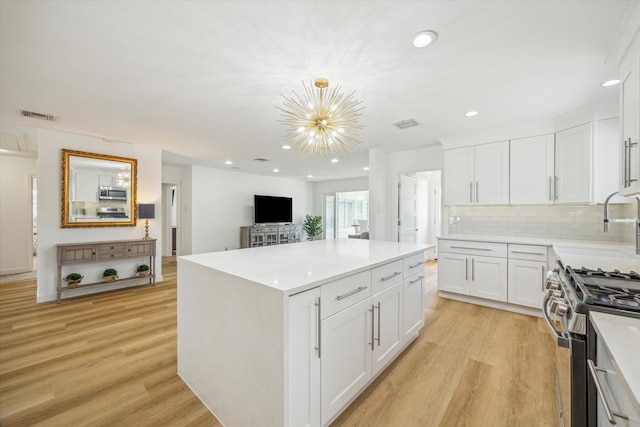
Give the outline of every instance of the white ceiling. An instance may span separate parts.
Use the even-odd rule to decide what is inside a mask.
[[[548,120],[581,107],[617,104],[617,87],[603,88],[600,83],[617,75],[610,53],[625,15],[634,1],[224,1],[1,1],[0,8],[0,123],[37,126],[101,136],[110,139],[162,147],[164,164],[198,164],[273,176],[272,168],[280,168],[279,176],[303,179],[309,173],[317,180],[364,176],[370,147],[390,152],[426,147],[444,138],[529,122]],[[288,95],[316,77],[325,77],[364,102],[362,144],[341,157],[339,163],[281,149],[285,128],[279,123],[282,94]],[[423,49],[412,48],[412,34],[429,28],[440,35],[436,45]],[[59,116],[56,124],[18,116],[21,109]],[[414,118],[421,126],[399,131],[392,123]],[[480,113],[469,119],[462,115],[473,108]],[[271,160],[265,163],[252,161],[259,156]],[[223,164],[229,158],[234,166]]]

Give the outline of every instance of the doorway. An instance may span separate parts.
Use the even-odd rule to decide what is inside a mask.
[[[323,199],[323,226],[325,239],[346,238],[368,238],[369,224],[369,190],[365,191],[356,191],[329,193],[325,193]]]
[[[427,259],[437,259],[437,239],[441,234],[441,212],[442,208],[441,199],[441,170],[435,170],[402,175],[398,176],[398,218],[397,235],[398,241],[428,244],[435,244],[436,248],[426,253]]]
[[[180,212],[180,184],[163,183],[163,217],[162,221],[163,225],[163,241],[162,256],[172,256],[181,255],[181,241]]]

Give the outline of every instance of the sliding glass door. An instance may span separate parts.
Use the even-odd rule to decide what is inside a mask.
[[[324,194],[323,210],[324,212],[323,218],[325,234],[325,239],[344,238],[361,238],[363,232],[368,233],[369,203],[369,191],[353,191],[349,192],[328,193]]]

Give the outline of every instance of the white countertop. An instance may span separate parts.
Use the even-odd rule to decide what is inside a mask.
[[[603,339],[611,355],[625,386],[635,400],[634,404],[640,413],[640,319],[591,311],[589,315],[600,339]]]
[[[436,247],[432,245],[358,239],[332,239],[236,250],[208,253],[179,257],[177,262],[188,261],[243,278],[284,292],[289,294],[302,291],[329,281]]]

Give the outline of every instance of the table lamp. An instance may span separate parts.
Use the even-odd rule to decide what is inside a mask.
[[[145,219],[145,235],[144,239],[150,239],[149,234],[149,219],[155,219],[155,204],[138,204],[138,218]]]

